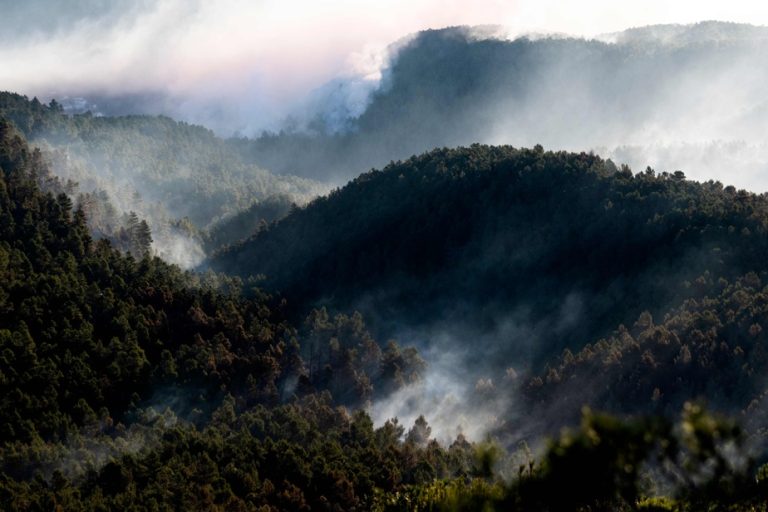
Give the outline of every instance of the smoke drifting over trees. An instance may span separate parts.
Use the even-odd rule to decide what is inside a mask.
[[[681,304],[691,307],[697,300],[730,300],[715,296],[749,271],[755,273],[746,292],[760,304],[761,277],[766,270],[768,207],[765,196],[736,191],[717,182],[696,183],[680,173],[636,172],[594,155],[475,145],[469,148],[438,150],[362,175],[343,188],[314,201],[246,241],[218,254],[211,263],[216,270],[242,275],[265,275],[262,287],[283,293],[299,318],[318,304],[335,311],[360,310],[380,339],[393,337],[417,344],[426,354],[430,370],[422,387],[402,391],[389,402],[374,404],[374,415],[390,414],[392,410],[410,421],[421,413],[436,422],[436,434],[452,437],[458,427],[475,434],[499,428],[528,433],[575,420],[584,402],[631,412],[679,408],[686,399],[714,396],[697,376],[686,386],[643,381],[642,397],[614,404],[597,390],[631,378],[620,365],[612,382],[593,377],[605,372],[587,372],[567,403],[558,413],[533,427],[514,423],[518,414],[528,417],[528,409],[519,402],[545,378],[546,390],[557,385],[560,365],[570,370],[574,353],[590,362],[611,360],[617,351],[639,356],[645,349],[625,339],[621,325],[633,326],[644,313],[651,318],[663,318]],[[663,350],[651,344],[648,357],[662,360],[661,369],[696,356],[680,354],[686,343],[670,337]],[[750,385],[736,384],[740,398],[721,401],[740,410],[760,391],[760,377]],[[719,335],[729,348],[721,355],[730,361],[734,342],[725,331]],[[648,322],[641,322],[635,336],[649,344]],[[550,406],[569,393],[557,391],[541,402]],[[715,356],[707,352],[697,364],[706,369]],[[481,430],[460,417],[483,418]],[[763,320],[744,320],[742,330]],[[655,386],[664,396],[652,403]],[[616,342],[599,341],[614,335]]]
[[[136,243],[138,234],[136,227],[140,222],[148,222],[155,251],[165,259],[189,268],[199,265],[205,259],[206,232],[218,223],[264,200],[302,204],[327,188],[315,181],[288,176],[276,176],[255,165],[244,163],[224,141],[205,128],[177,122],[165,117],[136,116],[122,117],[95,117],[90,112],[72,116],[64,114],[62,105],[54,100],[48,105],[12,93],[0,93],[0,115],[6,116],[35,144],[42,148],[55,174],[67,186],[67,192],[84,210],[95,235],[108,237],[120,248],[141,256],[145,243]],[[248,235],[256,228],[259,219],[254,217],[252,226],[243,227],[243,231],[221,242],[229,242]],[[280,212],[267,212],[267,221],[273,221]]]
[[[690,26],[671,25],[636,29],[592,39],[539,36],[509,40],[497,37],[498,29],[454,28],[419,33],[392,48],[378,88],[372,92],[367,108],[357,118],[339,120],[321,111],[309,130],[266,135],[251,143],[243,143],[245,153],[269,169],[344,181],[363,170],[439,147],[483,143],[546,147],[579,151],[593,149],[605,156],[641,169],[648,165],[667,171],[682,170],[696,179],[720,179],[741,188],[768,190],[765,171],[768,157],[762,135],[768,125],[764,84],[768,76],[768,68],[763,57],[768,46],[768,28],[708,21]],[[336,103],[330,101],[326,112],[337,112]]]
[[[766,164],[768,28],[707,21],[632,29],[589,39],[548,35],[508,38],[500,27],[458,27],[418,32],[366,57],[353,76],[339,76],[297,102],[295,96],[275,110],[293,111],[278,132],[222,139],[209,129],[161,116],[108,114],[175,111],[195,118],[202,103],[185,104],[186,93],[202,94],[210,69],[203,58],[195,80],[181,80],[196,69],[189,60],[174,68],[181,78],[166,91],[136,86],[170,82],[162,65],[123,87],[110,88],[116,78],[108,75],[86,94],[51,100],[0,92],[0,507],[16,510],[497,510],[541,511],[630,510],[764,510],[768,493],[768,400],[768,204]],[[109,62],[119,77],[142,62],[166,63],[203,43],[209,27],[196,18],[213,8],[166,0],[156,3],[85,3],[60,20],[47,20],[0,57],[13,56],[21,81],[62,71],[57,65],[36,76],[18,63],[26,53],[63,40],[75,47],[92,34],[108,34],[102,50],[113,57],[118,36],[134,35],[135,54]],[[235,95],[206,117],[222,122],[253,114],[269,97]],[[220,9],[211,26],[226,22],[235,41],[252,41],[234,13]],[[241,92],[262,78],[250,76],[213,94]],[[245,46],[216,66],[237,68]],[[145,54],[157,40],[175,40],[150,58]]]

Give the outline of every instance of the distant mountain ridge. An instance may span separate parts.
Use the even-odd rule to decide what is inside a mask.
[[[768,78],[768,65],[763,57],[768,49],[765,27],[717,22],[690,25],[668,25],[639,28],[594,39],[537,36],[508,39],[488,36],[489,31],[463,27],[423,31],[395,44],[378,89],[370,94],[368,105],[359,116],[343,121],[345,129],[339,134],[336,117],[320,113],[308,130],[296,129],[235,142],[245,159],[281,172],[346,181],[364,170],[439,147],[481,143],[532,146],[539,143],[549,148],[579,151],[594,149],[606,156],[621,155],[632,166],[642,168],[649,164],[669,172],[680,169],[695,177],[715,177],[745,188],[768,191],[768,179],[762,171],[768,167],[768,157],[759,134],[768,129],[764,106],[768,97],[762,85]],[[737,152],[722,152],[702,163],[696,157],[715,141],[733,141],[755,146],[751,162],[740,161]],[[728,176],[724,170],[740,162],[740,175]],[[336,112],[337,99],[328,95],[328,112]],[[626,145],[636,148],[633,152],[619,150]],[[672,146],[665,154],[657,149]]]
[[[756,25],[709,20],[691,24],[663,24],[632,28],[623,31],[597,35],[596,39],[616,44],[630,44],[655,43],[673,46],[681,46],[714,42],[725,43],[768,39],[768,27]]]
[[[53,172],[65,182],[70,181],[70,193],[77,202],[85,205],[94,233],[112,237],[126,221],[122,218],[131,211],[148,220],[153,233],[154,246],[165,259],[190,267],[200,263],[205,256],[202,246],[202,231],[260,201],[277,196],[301,204],[328,188],[318,182],[290,176],[277,176],[256,165],[244,163],[230,146],[208,129],[159,116],[98,117],[89,113],[67,115],[59,102],[53,101],[47,105],[17,94],[0,92],[0,115],[11,121],[31,142],[44,150]]]

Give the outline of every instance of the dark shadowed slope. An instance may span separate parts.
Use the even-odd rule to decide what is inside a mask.
[[[264,287],[282,292],[297,312],[321,304],[338,310],[360,309],[384,336],[396,334],[438,339],[447,331],[453,339],[482,343],[482,358],[494,352],[513,360],[524,356],[538,362],[564,348],[576,349],[614,329],[620,323],[632,323],[643,309],[658,314],[694,293],[686,284],[708,270],[714,277],[730,277],[766,269],[768,199],[713,182],[699,183],[686,180],[682,174],[657,174],[650,170],[636,174],[593,155],[476,145],[469,148],[437,150],[363,175],[328,196],[316,200],[248,240],[217,255],[212,267],[244,276],[264,274]]]

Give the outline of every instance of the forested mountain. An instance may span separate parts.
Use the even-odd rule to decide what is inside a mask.
[[[340,108],[332,90],[318,115],[302,129],[266,134],[255,140],[234,141],[246,158],[274,170],[314,177],[329,176],[343,182],[364,170],[439,147],[480,143],[554,147],[573,150],[595,149],[605,156],[642,168],[649,164],[669,172],[680,169],[697,177],[717,178],[739,186],[754,185],[760,190],[768,190],[764,172],[768,159],[761,135],[768,126],[768,98],[762,85],[768,77],[768,66],[763,58],[768,45],[767,28],[716,22],[647,27],[589,40],[563,37],[523,37],[512,40],[490,35],[480,27],[459,27],[421,32],[393,45],[380,82],[360,116],[338,120],[334,112]]]
[[[68,193],[87,213],[92,232],[98,236],[106,236],[119,245],[121,229],[130,229],[131,212],[148,221],[154,237],[154,246],[165,259],[190,267],[199,263],[204,257],[200,239],[196,234],[260,201],[279,196],[301,204],[326,188],[315,182],[289,176],[276,176],[254,165],[244,163],[226,143],[204,128],[174,121],[168,118],[147,116],[97,117],[87,113],[69,116],[55,100],[47,105],[13,93],[0,93],[0,114],[8,119],[35,145],[41,147],[53,173],[60,178]],[[186,227],[177,219],[187,219],[191,225]]]
[[[84,510],[125,508],[131,503],[155,503],[184,508],[249,507],[270,502],[287,509],[322,502],[350,508],[373,500],[372,485],[389,489],[408,477],[408,466],[386,448],[401,442],[386,429],[375,432],[364,413],[351,416],[335,404],[358,404],[417,379],[423,363],[413,349],[401,349],[393,342],[382,348],[371,338],[359,316],[329,319],[318,311],[299,332],[284,321],[280,309],[265,296],[247,301],[238,295],[236,281],[206,283],[156,258],[125,256],[89,235],[84,214],[65,194],[42,193],[38,183],[53,180],[39,151],[30,149],[8,121],[0,120],[0,474],[0,504],[9,510]],[[358,445],[357,435],[367,436],[366,447],[379,435],[381,448],[356,448],[342,452],[342,446]],[[241,471],[236,460],[218,453],[223,443],[249,461]],[[314,348],[307,364],[302,358],[301,339]],[[167,479],[175,481],[181,491],[169,497]],[[243,431],[235,424],[236,416],[250,425]],[[377,477],[361,467],[381,467]],[[371,463],[370,457],[388,459],[385,465]],[[423,452],[413,446],[409,456]]]
[[[715,182],[699,183],[686,180],[683,174],[657,174],[651,169],[635,174],[595,155],[476,145],[468,148],[436,150],[361,176],[344,187],[318,199],[245,242],[219,254],[212,267],[244,276],[263,274],[265,288],[282,291],[298,307],[319,304],[342,310],[357,308],[374,318],[384,334],[437,324],[458,329],[471,324],[471,332],[499,329],[506,319],[527,324],[536,340],[508,340],[503,351],[541,356],[563,348],[578,349],[587,341],[610,332],[620,323],[632,323],[645,308],[657,315],[696,293],[689,284],[707,271],[715,278],[733,278],[749,271],[766,271],[768,199]]]
[[[384,6],[373,2],[187,2],[27,0],[0,4],[0,512],[187,512],[768,512],[768,25],[768,11],[745,5],[719,7],[733,20],[644,26],[603,34],[585,32],[629,20],[697,19],[712,6],[666,9],[641,2],[600,13],[596,6],[487,1],[455,8],[429,0]],[[533,27],[570,32],[525,32]]]
[[[768,276],[768,198],[713,182],[688,181],[682,173],[658,174],[650,169],[637,173],[594,155],[477,145],[467,148],[436,150],[364,175],[218,255],[213,264],[218,271],[264,276],[263,287],[283,293],[298,316],[319,305],[334,311],[360,310],[371,322],[376,336],[414,340],[436,358],[452,353],[464,379],[477,384],[469,402],[498,411],[514,406],[500,421],[502,429],[542,431],[576,419],[584,402],[621,413],[678,411],[685,400],[704,397],[728,413],[739,413],[753,401],[761,409],[766,363],[761,326],[766,322],[764,282]],[[540,412],[532,415],[509,397],[522,395]]]
[[[683,407],[679,425],[663,416],[622,420],[585,410],[580,428],[555,437],[537,458],[525,445],[507,451],[510,431],[525,428],[514,416],[492,430],[496,442],[472,444],[459,434],[450,444],[438,444],[426,419],[420,416],[410,429],[393,419],[376,428],[360,406],[394,397],[423,379],[426,364],[414,349],[375,342],[359,313],[330,316],[326,309],[313,310],[297,325],[286,303],[252,287],[255,282],[187,273],[148,254],[136,259],[90,237],[84,209],[75,207],[51,173],[40,150],[30,148],[9,122],[0,120],[0,463],[0,505],[10,510],[414,510],[694,510],[728,503],[735,510],[752,510],[766,497],[766,468],[759,466],[752,440],[760,440],[762,396],[756,396],[746,413],[748,431],[681,399],[682,384],[703,385],[703,374],[716,365],[722,398],[743,398],[758,390],[765,359],[761,350],[766,310],[760,275],[752,272],[730,284],[710,273],[689,284],[695,296],[658,325],[645,313],[631,330],[564,356],[543,378],[508,373],[507,387],[478,387],[477,401],[492,400],[493,393],[522,397],[521,406],[540,421],[563,401],[570,407],[584,396],[557,389],[605,366],[606,385],[650,388],[635,368],[650,364],[650,379],[659,383],[648,400]],[[433,190],[468,220],[491,214],[472,210],[494,189],[500,202],[512,190],[525,201],[505,203],[528,224],[560,207],[571,217],[595,203],[604,217],[627,217],[617,226],[633,226],[632,209],[651,219],[624,249],[639,251],[627,268],[655,268],[639,247],[665,241],[669,264],[699,242],[701,260],[722,276],[756,264],[765,225],[762,198],[709,184],[689,183],[680,176],[633,175],[592,155],[479,147],[438,151],[370,174],[263,229],[240,250],[301,225],[340,201],[349,210],[339,229],[358,239],[373,218],[388,216],[394,186],[404,207],[411,208],[418,197],[433,222],[376,222],[404,244],[413,244],[414,226],[424,249],[442,237],[428,235],[438,225],[459,264],[462,243],[477,244],[505,225],[499,222],[478,240],[459,238],[466,226],[450,230],[426,193]],[[392,271],[439,277],[436,254],[407,252],[381,274],[389,280]],[[543,233],[537,250],[528,243],[527,270],[534,259],[570,278],[569,266],[551,252]],[[540,178],[559,179],[558,193],[572,192],[572,201],[524,215],[549,194]],[[588,266],[584,253],[575,249],[576,264],[585,265],[585,282],[599,283],[617,269],[605,262],[604,276]],[[370,219],[356,218],[355,201],[369,201]],[[655,209],[667,202],[683,206],[664,216]],[[570,409],[564,408],[550,426],[568,423]],[[595,395],[607,409],[620,395]],[[502,246],[494,263],[502,263],[511,246]],[[608,221],[596,227],[605,234],[618,227]],[[342,231],[326,233],[330,242],[341,243]],[[690,229],[669,233],[684,217]],[[489,185],[500,177],[510,180],[506,188]],[[310,250],[318,242],[300,229]],[[752,237],[752,253],[738,237]],[[369,247],[374,255],[386,250],[386,244]],[[721,241],[720,251],[703,242]],[[298,266],[290,247],[281,248]],[[583,244],[594,242],[587,231]]]

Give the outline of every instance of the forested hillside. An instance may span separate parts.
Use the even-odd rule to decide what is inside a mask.
[[[224,246],[229,245],[251,236],[260,230],[266,229],[272,223],[288,215],[296,204],[289,195],[276,195],[254,202],[249,208],[216,223],[203,235],[208,252],[212,253]]]
[[[356,308],[375,321],[376,328],[385,336],[412,331],[425,337],[437,330],[452,330],[457,336],[492,333],[482,348],[514,358],[530,358],[539,363],[565,348],[575,350],[615,329],[621,322],[630,326],[645,309],[658,317],[687,298],[699,298],[702,292],[692,284],[707,271],[713,280],[766,271],[768,200],[715,182],[699,183],[686,180],[683,174],[657,174],[650,169],[636,174],[593,155],[504,147],[473,146],[469,148],[438,150],[362,175],[344,187],[318,199],[245,242],[221,253],[213,262],[213,268],[243,276],[262,274],[265,288],[282,292],[299,311],[319,304],[343,311]],[[519,325],[505,334],[504,321]]]
[[[156,258],[125,255],[90,236],[85,215],[66,195],[41,191],[62,189],[39,150],[32,150],[9,122],[0,121],[0,478],[0,505],[10,510],[415,510],[689,510],[729,503],[736,510],[753,510],[766,495],[765,468],[759,466],[753,440],[761,441],[760,420],[743,428],[688,402],[667,400],[666,417],[616,418],[584,410],[580,427],[557,436],[536,456],[525,444],[509,445],[526,425],[513,415],[484,443],[472,444],[459,434],[451,443],[438,444],[427,419],[419,417],[411,428],[393,419],[376,427],[361,406],[386,399],[419,382],[429,367],[413,348],[375,342],[359,313],[330,316],[325,309],[314,310],[297,325],[286,303],[252,287],[257,283],[210,274],[192,275]],[[563,357],[561,366],[551,368],[545,381],[530,374],[508,379],[508,389],[487,386],[479,391],[478,402],[496,393],[525,397],[525,409],[540,421],[564,400],[569,407],[584,396],[557,389],[568,380],[576,385],[599,364],[607,365],[606,385],[632,385],[633,365],[627,374],[611,366],[647,347],[639,363],[659,369],[649,377],[660,383],[701,382],[701,373],[717,364],[722,398],[746,397],[756,390],[765,359],[760,352],[765,311],[759,275],[751,273],[731,285],[708,274],[690,284],[701,295],[712,289],[722,295],[688,302],[660,325],[644,314],[632,331]],[[248,247],[315,213],[382,180],[412,180],[410,190],[435,184],[445,200],[450,200],[453,181],[484,197],[470,182],[480,176],[492,181],[497,171],[512,176],[521,194],[529,192],[535,175],[562,172],[562,187],[589,191],[589,183],[621,188],[636,201],[661,201],[687,193],[688,217],[695,217],[697,190],[713,209],[693,229],[697,241],[713,219],[728,215],[734,229],[711,229],[726,241],[736,228],[751,228],[760,241],[761,199],[746,194],[726,203],[729,192],[711,183],[709,193],[679,177],[634,176],[593,156],[526,150],[476,147],[427,155],[369,175],[273,225],[262,228]],[[723,262],[750,266],[753,255],[737,244],[730,250],[716,251]],[[401,271],[426,272],[434,262],[429,253]],[[762,398],[758,395],[745,414],[747,419],[761,419]],[[684,395],[663,384],[650,401]],[[381,216],[388,187],[381,184],[380,201],[369,204]],[[629,207],[615,194],[612,208],[600,201],[602,212]],[[563,409],[551,425],[569,423],[570,410]],[[601,406],[612,408],[610,394],[597,395]],[[536,443],[545,429],[524,436]],[[655,227],[647,227],[646,240],[654,240]],[[738,341],[747,325],[751,341]]]
[[[574,352],[568,350],[550,360],[550,366],[537,377],[520,383],[525,389],[524,393],[534,406],[577,417],[582,403],[588,403],[594,407],[619,413],[653,413],[669,417],[681,408],[685,401],[695,397],[704,400],[710,407],[737,416],[755,437],[755,443],[765,447],[764,426],[767,419],[765,374],[768,370],[768,356],[764,326],[768,325],[768,287],[764,284],[767,274],[763,271],[760,278],[754,271],[731,282],[706,272],[692,283],[684,283],[696,292],[679,306],[656,318],[644,311],[635,322]]]
[[[0,415],[0,504],[11,510],[126,508],[132,502],[198,509],[216,505],[224,508],[272,503],[288,508],[323,502],[348,508],[373,500],[372,485],[390,489],[409,476],[408,464],[397,462],[397,455],[357,448],[342,451],[360,435],[372,444],[374,433],[369,419],[362,413],[352,416],[336,404],[356,405],[417,379],[424,365],[413,349],[400,349],[394,342],[382,348],[371,338],[359,316],[330,319],[317,312],[299,332],[284,321],[279,307],[266,296],[247,300],[238,295],[239,282],[210,278],[210,284],[156,258],[126,256],[90,237],[82,209],[74,209],[68,196],[41,193],[38,183],[53,180],[38,149],[32,151],[7,121],[0,121]],[[218,452],[223,442],[249,462],[245,468]],[[315,349],[308,365],[302,358],[300,344],[310,338]],[[400,443],[386,428],[377,432],[383,443]],[[380,467],[378,477],[354,468]],[[385,464],[373,463],[371,457],[396,457]],[[244,431],[234,423],[236,416],[250,424]],[[169,480],[181,491],[167,496]]]
[[[510,441],[557,433],[562,426],[577,422],[584,405],[619,414],[654,414],[671,418],[690,400],[704,400],[711,408],[740,419],[755,447],[764,445],[766,351],[764,330],[768,317],[765,282],[768,277],[768,198],[713,182],[697,183],[680,174],[658,174],[649,169],[636,173],[593,155],[477,145],[467,148],[437,150],[366,174],[218,255],[214,263],[218,270],[262,275],[265,288],[281,292],[293,306],[288,311],[297,315],[321,305],[332,311],[360,311],[370,320],[376,337],[395,336],[418,343],[432,364],[425,388],[396,395],[381,408],[401,414],[421,413],[440,420],[443,429],[485,421],[485,430]],[[457,389],[432,389],[462,379],[456,404],[442,401]]]
[[[154,246],[165,259],[189,267],[200,263],[204,256],[202,231],[264,200],[302,203],[326,188],[315,182],[289,176],[276,176],[257,166],[244,163],[226,143],[204,128],[174,121],[166,117],[137,116],[115,117],[97,117],[87,113],[69,116],[55,100],[47,105],[13,93],[0,93],[0,114],[8,119],[35,145],[41,147],[52,172],[59,178],[74,201],[86,211],[93,235],[109,238],[120,247],[121,230],[130,229],[131,211],[148,222],[154,237]],[[246,236],[250,230],[236,236]]]
[[[329,95],[319,113],[305,127],[234,142],[244,157],[276,171],[347,181],[362,171],[438,147],[477,143],[551,147],[573,150],[597,150],[604,155],[635,166],[652,165],[669,172],[680,169],[697,177],[715,177],[741,187],[756,183],[760,190],[768,190],[768,183],[762,171],[768,159],[760,134],[768,127],[765,90],[758,85],[768,79],[768,69],[764,57],[768,40],[766,28],[732,23],[704,22],[691,25],[664,25],[640,28],[592,39],[532,36],[507,39],[482,27],[457,27],[419,32],[392,45],[379,84],[358,117],[337,120],[338,99]]]

